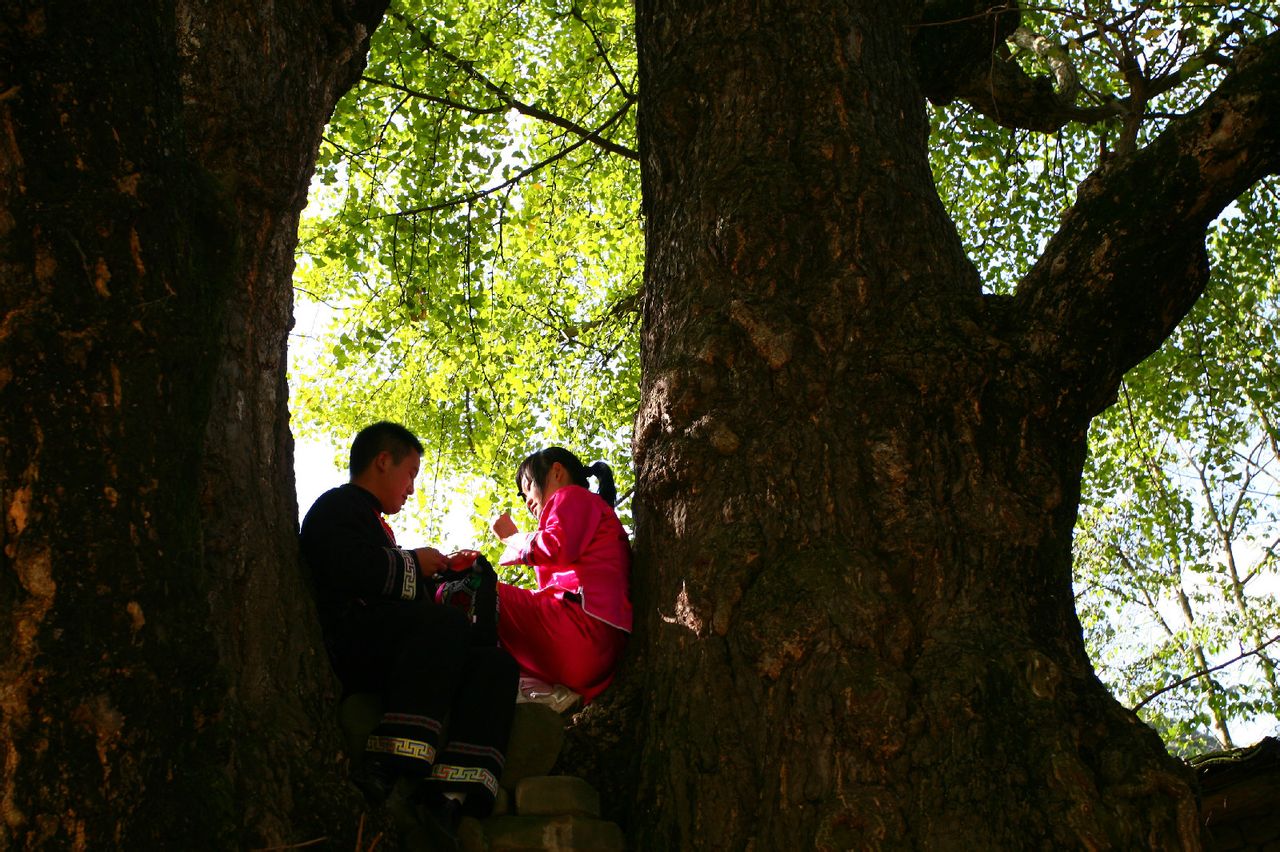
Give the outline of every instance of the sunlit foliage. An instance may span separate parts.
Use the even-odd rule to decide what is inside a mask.
[[[449,485],[467,491],[478,518],[509,502],[515,464],[530,450],[551,441],[611,462],[628,487],[630,427],[638,396],[637,337],[642,246],[634,125],[636,75],[630,4],[508,3],[421,4],[397,1],[375,36],[363,81],[341,103],[325,135],[311,204],[304,217],[296,282],[301,312],[332,308],[331,330],[309,346],[297,345],[292,373],[293,405],[300,432],[348,435],[373,418],[389,417],[412,427],[430,448],[423,466]],[[439,500],[429,508],[437,527],[448,507]]]

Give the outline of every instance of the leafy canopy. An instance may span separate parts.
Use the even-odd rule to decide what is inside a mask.
[[[421,3],[397,2],[374,37],[366,75],[337,109],[322,145],[311,204],[302,223],[296,286],[304,311],[321,305],[333,321],[321,339],[299,347],[292,367],[293,407],[303,433],[349,435],[374,418],[398,419],[419,434],[429,448],[424,467],[474,498],[471,512],[481,519],[510,500],[515,466],[529,450],[560,442],[584,457],[609,459],[627,489],[629,430],[638,397],[637,334],[642,248],[634,123],[636,75],[630,4]],[[428,508],[428,528],[438,530],[449,505],[441,500]]]

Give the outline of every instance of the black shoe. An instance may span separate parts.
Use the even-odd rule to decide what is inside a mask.
[[[360,790],[368,804],[375,807],[383,805],[387,800],[395,785],[396,778],[387,768],[378,762],[370,760],[363,760],[354,766],[349,777],[352,783]]]

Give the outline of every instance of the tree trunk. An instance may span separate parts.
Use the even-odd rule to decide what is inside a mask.
[[[931,184],[923,100],[910,69],[911,8],[879,3],[695,4],[641,0],[636,11],[642,76],[640,133],[647,232],[642,401],[636,428],[637,679],[643,697],[638,803],[632,821],[638,848],[1170,848],[1198,848],[1199,836],[1187,772],[1166,754],[1158,737],[1112,699],[1092,672],[1073,607],[1070,546],[1088,425],[1100,393],[1069,387],[1072,377],[1016,339],[1011,300],[986,297]]]
[[[284,369],[296,227],[322,126],[362,64],[369,33],[381,14],[379,3],[47,3],[6,3],[0,22],[0,237],[3,241],[0,395],[5,526],[0,604],[12,624],[0,655],[0,812],[10,848],[234,848],[295,842],[356,827],[337,767],[331,684],[296,555],[296,515]]]

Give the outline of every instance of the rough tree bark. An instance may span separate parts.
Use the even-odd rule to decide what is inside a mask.
[[[1202,236],[1209,221],[1252,182],[1280,167],[1280,47],[1273,38],[1198,111],[1177,121],[1152,145],[1097,172],[1014,298],[987,297],[931,184],[922,89],[910,60],[921,4],[639,0],[640,130],[647,243],[641,410],[636,425],[637,628],[626,714],[639,720],[638,794],[630,823],[639,848],[1198,849],[1201,840],[1189,777],[1152,732],[1111,698],[1091,670],[1073,607],[1070,545],[1089,421],[1110,399],[1123,372],[1157,347],[1198,295],[1207,276]]]
[[[78,3],[31,0],[0,6],[0,493],[4,515],[0,606],[7,622],[0,652],[0,828],[9,848],[230,848],[279,844],[354,829],[357,813],[336,772],[330,680],[296,558],[296,512],[283,370],[296,228],[324,121],[358,72],[385,1],[182,2]]]

